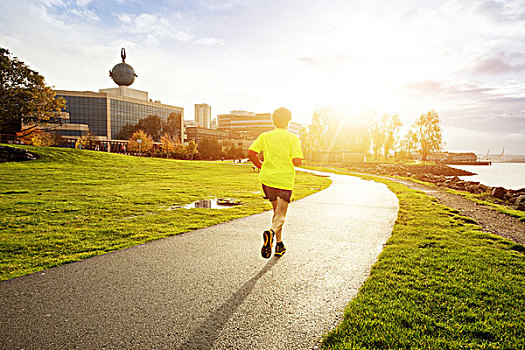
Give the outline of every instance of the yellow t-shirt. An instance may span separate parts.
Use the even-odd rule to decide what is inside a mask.
[[[293,158],[304,158],[299,138],[295,135],[284,129],[275,128],[274,130],[260,134],[256,140],[252,144],[249,149],[257,153],[263,152],[264,159],[259,176],[260,182],[267,186],[288,190],[292,190],[295,178],[295,170],[292,161]]]

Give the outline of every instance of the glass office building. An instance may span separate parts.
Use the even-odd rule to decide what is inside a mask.
[[[124,126],[135,125],[142,119],[152,116],[157,116],[165,122],[169,119],[176,122],[177,138],[183,142],[184,129],[183,118],[183,108],[164,104],[157,101],[148,100],[146,92],[129,89],[118,88],[103,90],[99,92],[89,92],[56,90],[57,96],[65,99],[67,108],[63,111],[69,113],[69,118],[63,121],[65,127],[60,131],[64,136],[75,137],[84,134],[87,126],[90,132],[100,140],[118,140]]]

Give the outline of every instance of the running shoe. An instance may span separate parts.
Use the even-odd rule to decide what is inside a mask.
[[[275,233],[271,230],[267,230],[263,232],[263,246],[261,250],[261,254],[263,258],[267,259],[271,257],[273,242],[274,237]]]
[[[275,255],[277,256],[281,256],[286,252],[286,248],[283,243],[284,242],[280,242],[276,243],[275,251]]]

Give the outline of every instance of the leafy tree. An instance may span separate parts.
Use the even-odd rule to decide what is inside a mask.
[[[120,140],[126,140],[132,137],[133,133],[139,130],[137,129],[136,129],[135,125],[129,124],[125,124],[121,129],[119,133],[116,137]]]
[[[196,153],[197,155],[197,146],[194,140],[190,140],[187,145],[187,153],[191,159],[192,161],[194,156]]]
[[[383,144],[384,152],[384,156],[387,160],[390,150],[394,149],[396,142],[397,137],[398,139],[398,132],[399,128],[402,124],[399,115],[395,114],[390,116],[386,114],[383,116],[384,120],[384,146]]]
[[[179,140],[175,140],[175,157],[178,159],[185,159],[187,158],[189,153],[187,145],[181,144]]]
[[[162,122],[161,118],[155,115],[151,115],[147,117],[139,120],[135,127],[135,131],[143,130],[145,133],[150,135],[155,141],[159,141],[161,136],[162,128]]]
[[[410,129],[405,135],[401,142],[401,146],[402,152],[404,152],[407,158],[417,149],[417,145],[418,141],[417,139],[417,135],[413,129]]]
[[[311,143],[307,146],[313,150],[320,150],[327,151],[329,147],[330,143],[330,125],[333,119],[329,110],[325,108],[325,109],[316,110],[312,117],[312,122],[308,128],[309,134],[308,141]]]
[[[61,136],[54,132],[49,132],[41,131],[32,134],[31,143],[32,145],[37,146],[57,146],[60,144],[61,140]]]
[[[369,127],[372,144],[372,148],[374,155],[374,157],[377,161],[379,152],[384,148],[385,142],[385,132],[383,123],[383,119],[379,120],[376,119],[371,123]]]
[[[219,144],[219,142],[215,139],[208,139],[206,138],[201,141],[198,145],[198,153],[201,155],[202,159],[216,159],[220,158],[222,150],[222,148]]]
[[[24,127],[18,132],[16,134],[17,139],[23,143],[28,145],[32,144],[32,140],[35,135],[39,133],[40,133],[44,132],[34,124],[31,124]]]
[[[47,122],[56,118],[58,114],[65,106],[65,100],[61,98],[56,98],[55,92],[49,87],[45,85],[44,78],[37,72],[31,69],[17,58],[12,56],[9,50],[0,47],[0,133],[14,134],[22,129],[23,122],[28,122],[33,121],[39,123]]]
[[[166,133],[165,132],[161,138],[161,147],[165,153],[168,159],[169,155],[175,152],[177,145],[176,141]]]
[[[181,115],[177,113],[171,113],[163,124],[162,128],[163,132],[167,134],[171,137],[175,139],[179,139],[180,141],[181,131]]]
[[[431,153],[438,152],[443,148],[442,131],[439,116],[433,109],[427,113],[422,115],[421,115],[414,125],[418,145],[422,156],[422,160],[426,162],[427,156]]]
[[[95,149],[96,145],[96,141],[94,135],[90,133],[85,134],[87,135],[83,135],[78,138],[75,144],[75,148],[88,149],[93,150],[91,149]]]
[[[142,154],[144,152],[149,152],[153,147],[153,143],[154,141],[152,137],[147,134],[142,130],[133,133],[132,137],[129,140],[128,149],[133,152],[138,152]]]
[[[236,147],[235,144],[234,144],[229,147],[228,147],[226,153],[225,151],[226,158],[236,159],[240,159],[244,157],[245,157],[244,151],[243,151],[242,147]]]
[[[311,134],[309,131],[309,127],[305,126],[303,126],[300,131],[300,136],[299,136],[302,148],[305,154],[306,157],[312,149],[313,145],[313,143],[311,139]]]

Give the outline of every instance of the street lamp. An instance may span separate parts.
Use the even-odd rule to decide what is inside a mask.
[[[137,142],[139,146],[139,153],[141,156],[141,147],[142,139],[138,139]]]

